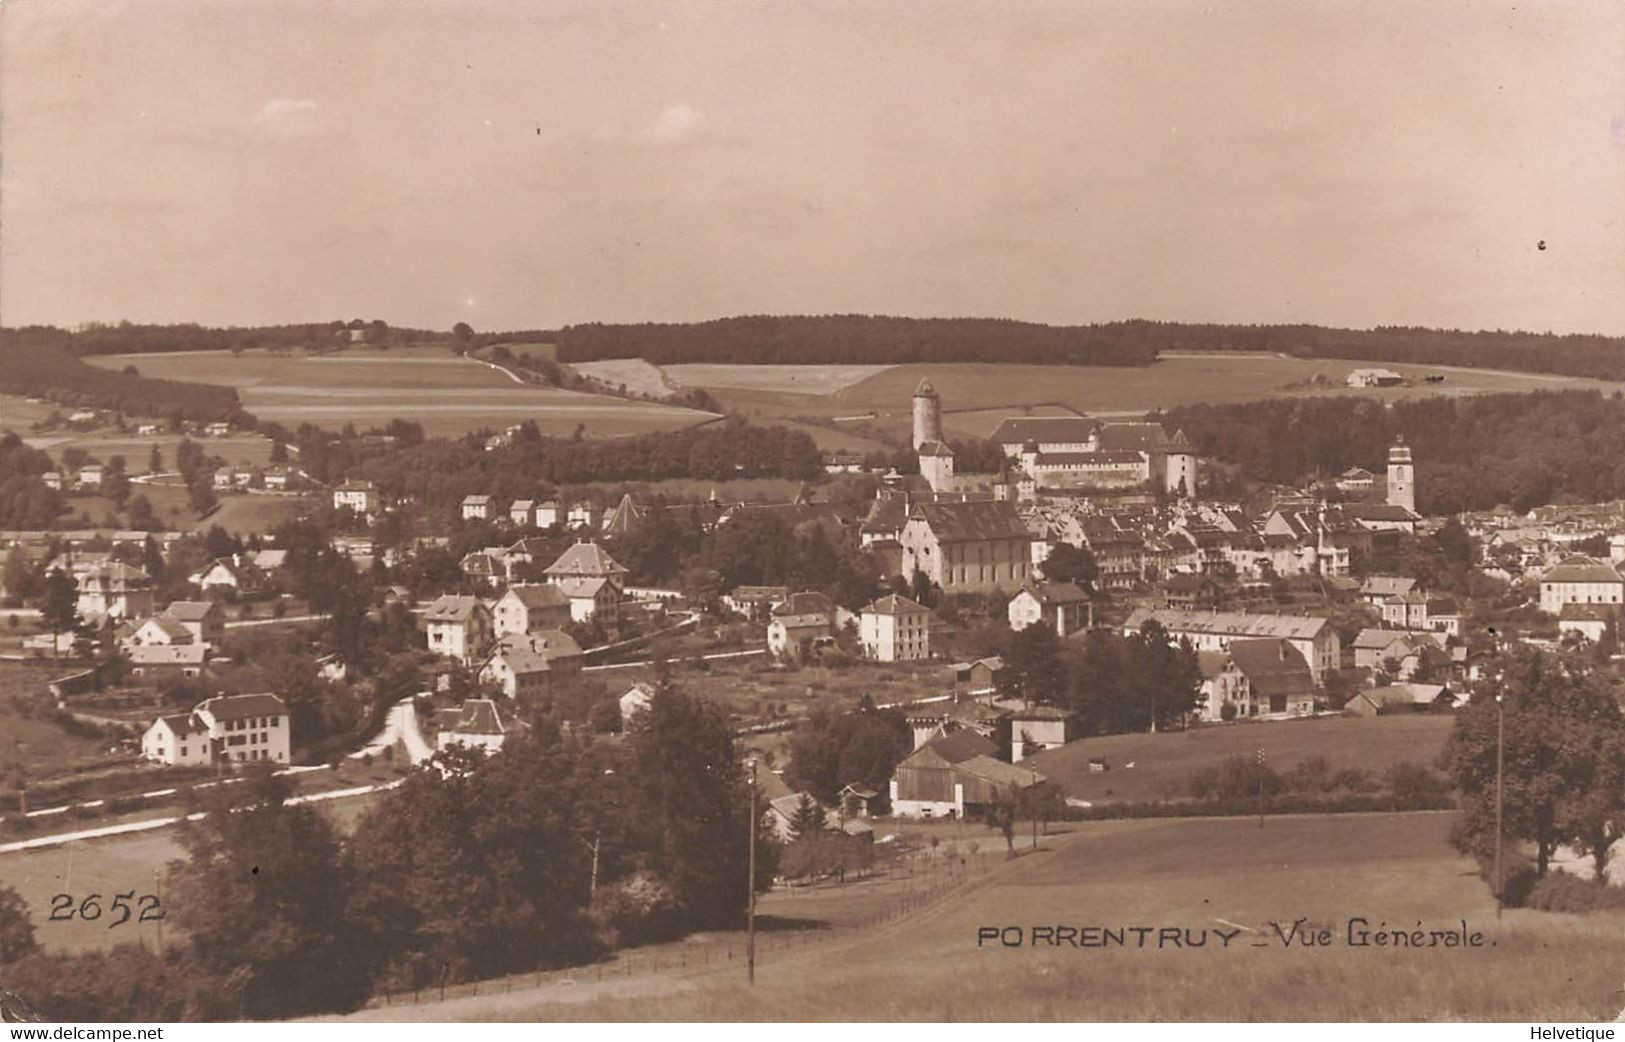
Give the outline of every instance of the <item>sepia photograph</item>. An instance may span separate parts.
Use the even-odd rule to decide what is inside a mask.
[[[10,1039],[238,1039],[268,1029],[427,1039],[432,1024],[706,1023],[740,1037],[812,1023],[1110,1025],[1108,1038],[1185,1036],[1191,1025],[1392,1025],[1406,1037],[1507,1026],[1509,1038],[1612,1040],[1625,1013],[1625,6],[1614,0],[803,0],[3,0],[0,4],[0,1015]]]

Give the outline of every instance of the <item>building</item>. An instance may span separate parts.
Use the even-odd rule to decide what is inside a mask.
[[[1046,750],[1064,745],[1069,739],[1070,714],[1052,707],[1040,706],[1013,711],[1009,716],[1011,763],[1019,763],[1025,758]]]
[[[239,554],[232,557],[224,557],[213,560],[198,573],[194,581],[206,593],[212,589],[233,591],[239,594],[256,593],[266,586],[266,577],[248,560]]]
[[[1035,583],[1029,582],[1011,599],[1007,607],[1008,624],[1012,630],[1019,631],[1030,625],[1041,622],[1055,630],[1058,637],[1063,637],[1092,625],[1092,605],[1088,594],[1074,583]]]
[[[572,619],[580,623],[595,618],[610,625],[618,621],[627,569],[620,565],[598,544],[591,542],[576,542],[544,570],[548,582],[559,588],[569,600]]]
[[[492,496],[481,494],[470,494],[464,498],[461,504],[461,517],[465,520],[489,520],[492,515]]]
[[[431,603],[424,615],[428,650],[471,665],[483,656],[491,641],[493,628],[490,610],[474,595],[441,595]]]
[[[1417,580],[1411,577],[1372,575],[1364,579],[1360,588],[1359,595],[1366,603],[1379,608],[1391,597],[1408,595],[1417,589]]]
[[[1605,605],[1570,603],[1563,606],[1559,614],[1558,626],[1560,637],[1572,634],[1580,636],[1594,643],[1599,642],[1616,625],[1618,608]]]
[[[1391,506],[1400,507],[1414,515],[1416,510],[1414,467],[1410,448],[1404,444],[1402,437],[1389,451],[1387,472],[1386,503]]]
[[[175,714],[159,717],[142,736],[142,748],[145,758],[171,765],[255,762],[263,761],[287,765],[290,761],[291,724],[286,705],[280,697],[269,693],[212,697],[196,705],[190,714]]]
[[[336,487],[333,492],[333,505],[335,510],[350,510],[360,515],[369,516],[376,514],[382,505],[379,491],[372,482],[350,480]]]
[[[631,729],[635,724],[636,718],[650,710],[657,691],[653,685],[643,681],[636,681],[618,699],[621,718],[621,727],[623,732]]]
[[[1381,605],[1385,626],[1401,629],[1424,630],[1460,637],[1461,614],[1456,601],[1452,598],[1432,596],[1413,590],[1408,593],[1387,598]]]
[[[1360,467],[1352,467],[1345,471],[1336,479],[1335,484],[1338,489],[1347,493],[1363,493],[1372,491],[1375,486],[1375,473]]]
[[[513,500],[509,508],[509,520],[511,524],[520,527],[527,527],[532,524],[534,517],[535,500],[526,498]]]
[[[88,621],[98,622],[105,618],[132,619],[151,614],[153,610],[152,580],[143,570],[114,560],[89,569],[77,575],[77,594],[76,607],[81,617]]]
[[[860,616],[860,638],[865,656],[881,661],[911,661],[927,659],[930,655],[930,611],[908,598],[893,594],[883,598],[864,608]]]
[[[535,512],[535,526],[540,529],[549,529],[555,527],[559,524],[559,503],[555,500],[546,500],[536,505]]]
[[[973,815],[994,801],[1001,789],[1027,790],[1045,784],[1045,777],[1032,770],[996,760],[997,747],[988,739],[967,728],[926,742],[897,765],[890,783],[890,803],[894,817],[962,817]]]
[[[573,638],[560,630],[545,630],[536,633],[507,635],[499,640],[480,672],[480,679],[498,685],[509,699],[534,696],[545,692],[554,676],[579,674],[582,662],[582,650]]]
[[[928,379],[921,379],[913,396],[913,412],[912,445],[916,452],[929,443],[943,441],[940,397]]]
[[[1204,668],[1204,691],[1208,697],[1201,713],[1207,721],[1222,721],[1227,715],[1237,719],[1278,719],[1313,715],[1316,684],[1304,655],[1290,642],[1277,638],[1233,640],[1223,654],[1222,664],[1215,674]],[[1229,715],[1223,710],[1227,704],[1233,707]]]
[[[1168,609],[1150,610],[1141,608],[1132,613],[1124,625],[1123,632],[1129,635],[1137,633],[1146,622],[1154,621],[1164,629],[1172,640],[1188,639],[1196,651],[1228,651],[1231,643],[1239,639],[1279,638],[1288,641],[1304,656],[1316,684],[1323,682],[1325,673],[1340,668],[1340,642],[1328,619],[1319,617],[1228,612],[1205,612]]]
[[[92,464],[81,467],[78,472],[77,477],[78,484],[84,488],[99,488],[103,482],[104,468],[99,465]]]
[[[468,699],[459,707],[436,710],[437,731],[436,750],[445,750],[453,746],[482,750],[488,754],[494,754],[502,748],[508,731],[496,703],[489,699]]]
[[[1446,685],[1411,683],[1399,683],[1362,691],[1345,704],[1343,713],[1366,717],[1401,713],[1421,713],[1450,710],[1454,705],[1454,697]]]
[[[818,643],[832,641],[836,634],[836,607],[826,595],[816,591],[797,592],[771,608],[766,638],[769,652],[779,658],[791,657],[800,658]]]
[[[1016,592],[1031,578],[1031,534],[1012,503],[1005,501],[917,503],[913,506],[901,533],[904,577],[919,571],[946,592]]]
[[[1401,374],[1385,368],[1361,368],[1350,371],[1345,381],[1349,387],[1360,388],[1395,386],[1402,384],[1404,379]]]
[[[497,637],[558,629],[571,621],[572,616],[570,599],[559,587],[550,583],[514,584],[496,601],[493,610],[494,632]]]
[[[1612,565],[1585,555],[1574,555],[1564,559],[1541,575],[1539,582],[1541,610],[1553,615],[1559,615],[1565,605],[1574,604],[1618,605],[1625,601],[1625,579]]]

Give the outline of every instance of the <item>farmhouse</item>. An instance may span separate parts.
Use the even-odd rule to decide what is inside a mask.
[[[1278,638],[1233,640],[1225,652],[1205,652],[1198,657],[1204,675],[1203,692],[1206,698],[1202,713],[1204,719],[1211,722],[1234,718],[1278,719],[1312,715],[1314,711],[1315,681],[1304,656],[1292,643]],[[1227,714],[1225,705],[1233,707]]]
[[[1087,629],[1092,623],[1092,606],[1088,594],[1074,583],[1030,583],[1024,585],[1007,606],[1008,623],[1012,630],[1019,631],[1036,622],[1054,628],[1058,637],[1064,637],[1080,629]]]
[[[890,801],[895,817],[965,817],[992,803],[1001,789],[1027,790],[1044,784],[1046,778],[1034,771],[997,760],[994,743],[971,730],[961,730],[925,743],[896,766],[890,785]]]
[[[1446,686],[1434,684],[1410,683],[1400,683],[1359,692],[1344,707],[1345,714],[1368,717],[1398,713],[1415,713],[1447,710],[1453,707],[1454,697]]]
[[[794,594],[771,609],[771,619],[767,628],[767,646],[770,653],[777,657],[802,657],[819,641],[831,640],[835,637],[836,607],[827,596],[817,591],[807,591]]]
[[[930,655],[930,613],[926,608],[907,598],[894,594],[883,598],[864,608],[860,616],[860,639],[866,657],[882,661],[910,661],[927,659]]]
[[[1345,381],[1349,387],[1360,388],[1395,386],[1403,383],[1403,376],[1391,370],[1382,368],[1361,368],[1350,371]]]
[[[1147,622],[1156,621],[1173,640],[1188,639],[1196,651],[1227,651],[1232,641],[1239,639],[1278,638],[1288,641],[1304,656],[1317,686],[1327,671],[1338,669],[1341,643],[1326,618],[1269,614],[1246,614],[1231,612],[1195,612],[1167,609],[1153,611],[1141,608],[1132,613],[1123,626],[1125,635],[1134,635]]]

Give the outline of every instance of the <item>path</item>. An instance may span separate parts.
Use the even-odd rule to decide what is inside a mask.
[[[414,700],[410,697],[398,701],[387,714],[383,730],[361,749],[349,755],[354,760],[368,755],[379,756],[398,741],[402,742],[413,765],[421,764],[431,758],[435,751],[424,739],[418,724]]]

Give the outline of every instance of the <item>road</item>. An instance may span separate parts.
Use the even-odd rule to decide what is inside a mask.
[[[391,708],[386,718],[383,730],[361,749],[349,755],[354,760],[369,755],[375,758],[381,755],[398,740],[405,746],[411,763],[416,766],[431,758],[435,751],[423,738],[417,719],[414,700],[406,697]]]

